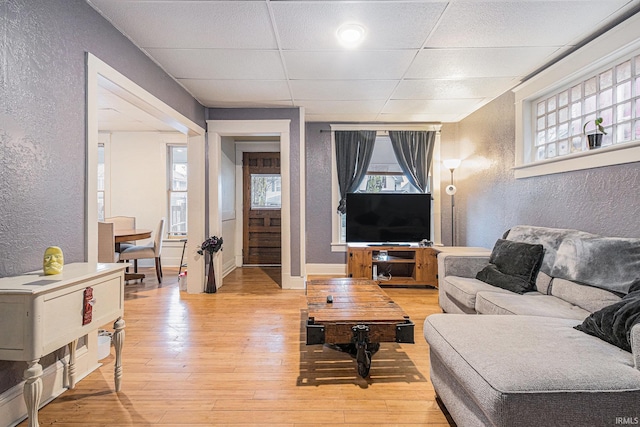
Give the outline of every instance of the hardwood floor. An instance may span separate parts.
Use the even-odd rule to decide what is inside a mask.
[[[177,269],[165,268],[163,284],[159,287],[150,268],[144,283],[127,285],[125,307],[126,334],[123,356],[124,374],[121,393],[114,393],[113,375],[114,351],[103,362],[103,366],[79,382],[74,390],[67,391],[39,411],[40,425],[99,427],[104,426],[253,426],[257,425],[318,427],[325,426],[450,426],[437,404],[429,377],[428,347],[421,332],[426,315],[440,311],[437,305],[437,290],[421,288],[386,288],[386,293],[407,312],[415,323],[415,345],[383,343],[373,358],[369,379],[358,378],[354,359],[325,345],[305,346],[306,299],[303,291],[282,290],[273,278],[279,277],[279,270],[255,268],[238,269],[224,278],[224,286],[215,294],[188,295],[177,288]]]

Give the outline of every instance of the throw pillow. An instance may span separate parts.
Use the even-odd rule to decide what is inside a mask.
[[[489,261],[489,265],[479,272],[476,276],[477,279],[489,284],[521,294],[535,289],[535,281],[544,253],[544,247],[539,244],[533,244],[518,242],[502,239],[498,239],[492,251]]]
[[[576,329],[601,339],[631,353],[631,339],[630,335],[632,326],[640,322],[640,279],[636,279],[630,287],[630,292],[620,301],[610,305],[592,314],[585,319],[582,324],[575,326]]]

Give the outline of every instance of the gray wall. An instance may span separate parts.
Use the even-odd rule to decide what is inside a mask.
[[[253,108],[249,109],[239,108],[207,108],[207,120],[290,120],[290,186],[291,208],[290,216],[291,220],[291,276],[296,277],[301,275],[300,244],[300,214],[299,210],[301,205],[300,194],[300,131],[300,110],[296,108]]]
[[[460,157],[463,163],[455,172],[455,179],[458,190],[456,195],[457,231],[459,245],[491,247],[504,231],[517,224],[524,224],[577,229],[603,235],[623,237],[640,237],[640,166],[634,163],[521,179],[514,179],[515,135],[515,98],[512,92],[508,92],[460,122],[443,126],[442,133],[442,158]],[[451,241],[450,222],[450,201],[447,196],[443,200],[443,242],[448,245]],[[449,170],[442,177],[444,186],[449,183]]]
[[[63,248],[66,263],[85,261],[86,125],[86,52],[92,53],[193,121],[204,127],[204,108],[83,0],[2,0],[0,4],[0,33],[4,37],[0,49],[0,233],[0,277],[11,276],[42,268],[43,251],[52,244]],[[18,383],[26,365],[0,361],[0,393]],[[45,366],[61,354],[55,354],[42,361]]]
[[[5,37],[0,54],[3,59],[0,71],[0,145],[0,277],[10,276],[41,268],[42,254],[47,246],[56,245],[63,249],[66,263],[83,261],[85,256],[85,230],[86,58],[86,52],[92,53],[195,122],[204,126],[204,108],[128,40],[82,0],[11,0],[0,2],[0,31]]]
[[[463,246],[478,246],[492,248],[497,238],[513,225],[524,224],[565,228],[574,228],[607,236],[640,237],[640,166],[636,163],[515,180],[513,170],[515,155],[515,117],[514,94],[508,92],[460,122],[444,124],[441,131],[441,159],[461,158],[462,162],[454,176],[458,191],[455,198],[457,244]],[[330,132],[319,132],[330,129],[330,123],[306,123],[306,188],[307,196],[306,205],[307,263],[339,264],[347,262],[344,253],[331,253],[331,221]],[[441,179],[442,187],[441,219],[442,241],[445,245],[451,245],[451,211],[450,198],[443,190],[450,181],[450,172],[443,168]]]
[[[305,148],[306,156],[306,249],[307,263],[330,264],[346,264],[346,252],[331,252],[332,228],[333,216],[338,214],[332,210],[331,189],[331,137],[329,123],[306,123],[306,144]]]

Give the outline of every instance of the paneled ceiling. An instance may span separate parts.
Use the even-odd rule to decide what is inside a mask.
[[[454,0],[320,1],[310,0],[198,1],[176,0],[88,0],[89,3],[206,107],[304,107],[307,121],[456,122],[516,85],[525,78],[625,17],[640,10],[640,0],[520,0]],[[366,29],[365,37],[357,48],[345,48],[337,41],[336,32],[343,23],[358,23]]]

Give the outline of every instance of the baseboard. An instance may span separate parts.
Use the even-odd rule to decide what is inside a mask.
[[[336,276],[342,276],[346,277],[347,272],[347,268],[346,264],[306,264],[306,276],[312,275],[317,276],[327,275]]]
[[[6,426],[13,427],[24,421],[27,417],[27,410],[23,395],[24,381],[18,384],[6,391],[0,394],[0,426]],[[43,385],[43,394],[41,400],[40,409],[67,390],[68,384],[67,378],[68,360],[68,355],[62,360],[60,360],[44,369],[42,377]],[[88,351],[87,346],[84,346],[76,350],[76,383],[100,366],[99,364],[93,363],[89,360],[92,352]]]

